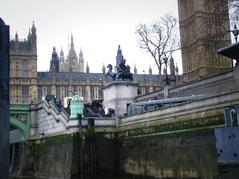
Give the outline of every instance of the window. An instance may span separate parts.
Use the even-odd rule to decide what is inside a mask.
[[[42,91],[42,87],[39,87],[38,85],[38,100],[41,101],[43,96]]]
[[[22,67],[22,76],[24,77],[28,77],[28,63],[27,62],[23,62]]]
[[[25,85],[23,86],[22,87],[22,93],[23,99],[23,103],[29,103],[29,87]]]
[[[58,85],[56,88],[56,94],[57,98],[61,99],[60,98],[61,96],[60,93],[60,87]]]
[[[65,97],[68,97],[68,89],[66,85],[65,87],[65,91],[64,89],[65,93]]]
[[[50,95],[51,93],[51,86],[47,86],[47,95]]]

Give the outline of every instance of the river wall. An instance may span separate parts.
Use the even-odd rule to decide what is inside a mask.
[[[24,159],[21,165],[21,172],[18,172],[18,175],[27,176],[33,176],[41,178],[57,179],[84,178],[98,178],[107,176],[111,178],[118,176],[133,178],[189,178],[218,179],[221,174],[217,162],[216,140],[214,134],[214,129],[209,129],[192,130],[179,132],[160,134],[152,134],[139,136],[121,137],[116,133],[79,133],[71,134],[30,141],[24,144]]]

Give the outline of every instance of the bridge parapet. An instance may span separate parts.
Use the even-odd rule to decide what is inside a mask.
[[[138,135],[135,133],[135,129],[145,129],[143,130],[137,130],[142,134],[151,133],[155,133],[174,132],[180,130],[190,130],[198,128],[224,126],[224,109],[229,106],[239,105],[239,90],[209,96],[205,98],[190,102],[174,105],[176,106],[170,106],[152,111],[130,116],[121,118],[119,127],[120,131],[128,131],[133,130],[132,135]]]

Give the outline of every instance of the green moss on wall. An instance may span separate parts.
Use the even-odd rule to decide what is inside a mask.
[[[179,130],[192,129],[196,129],[205,127],[209,127],[216,126],[224,124],[224,119],[223,115],[218,115],[220,116],[216,116],[205,118],[199,118],[191,120],[174,122],[172,123],[161,124],[144,128],[138,128],[126,130],[122,130],[119,134],[120,137],[127,137],[131,136],[144,135],[156,133],[165,132],[171,132]]]

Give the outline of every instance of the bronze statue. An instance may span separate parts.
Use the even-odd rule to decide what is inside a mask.
[[[106,76],[110,77],[113,81],[118,80],[124,80],[122,81],[128,80],[132,81],[133,79],[133,75],[130,71],[130,67],[129,65],[125,65],[126,60],[124,58],[120,63],[120,64],[116,66],[117,72],[118,73],[113,73],[113,67],[110,63],[107,67],[108,69],[108,73],[107,71]]]

